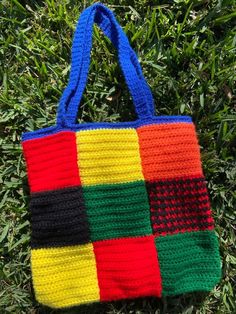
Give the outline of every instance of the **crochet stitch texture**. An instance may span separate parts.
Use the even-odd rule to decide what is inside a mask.
[[[87,303],[150,296],[161,297],[195,291],[210,291],[219,281],[221,274],[219,252],[205,179],[202,170],[199,147],[195,127],[190,117],[172,116],[155,117],[151,93],[144,79],[136,57],[125,36],[111,12],[101,4],[94,4],[82,13],[76,32],[72,52],[72,66],[69,84],[62,97],[58,112],[57,126],[23,134],[22,146],[26,162],[31,196],[30,204],[32,233],[31,240],[31,263],[33,283],[36,298],[40,303],[55,308],[64,308]],[[121,66],[134,102],[138,118],[136,121],[116,124],[104,123],[87,123],[79,125],[73,123],[76,119],[76,112],[86,81],[89,64],[92,26],[94,21],[99,24],[104,32],[118,49]]]
[[[193,123],[149,124],[136,129],[98,129],[74,132],[61,132],[43,137],[23,141],[24,152],[27,163],[31,189],[32,235],[32,268],[34,287],[38,301],[52,307],[65,307],[87,302],[104,301],[145,296],[156,296],[176,294],[199,290],[211,290],[218,281],[220,276],[219,254],[205,181],[199,166],[200,157]],[[60,154],[65,137],[71,139],[67,142],[69,154]],[[193,155],[196,161],[194,169],[192,159],[188,157]],[[67,178],[66,173],[73,174]],[[156,145],[157,141],[163,145]]]

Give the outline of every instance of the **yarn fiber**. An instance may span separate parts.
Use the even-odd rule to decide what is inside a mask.
[[[111,129],[95,129],[75,131],[61,131],[55,134],[22,141],[27,165],[31,195],[30,207],[32,215],[32,255],[31,259],[33,280],[36,297],[39,302],[55,308],[60,308],[98,301],[109,301],[134,297],[170,295],[199,290],[211,290],[220,278],[220,263],[218,247],[205,179],[202,173],[200,161],[200,154],[194,124],[185,122],[152,124],[135,128]]]
[[[39,303],[54,308],[65,308],[90,303],[150,296],[159,297],[197,291],[211,291],[221,278],[221,272],[219,251],[205,178],[202,169],[200,153],[195,127],[190,116],[155,116],[154,100],[150,89],[144,78],[136,55],[131,47],[127,38],[111,11],[100,3],[95,3],[81,13],[75,32],[72,49],[72,61],[69,82],[63,93],[59,103],[56,125],[24,134],[22,142],[30,189],[31,235],[31,258],[32,280],[36,298]],[[82,95],[86,85],[90,61],[93,25],[96,22],[117,49],[119,62],[134,103],[137,120],[130,122],[110,123],[106,122],[77,124],[77,115]]]

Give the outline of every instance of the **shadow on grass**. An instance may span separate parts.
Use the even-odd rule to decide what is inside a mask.
[[[47,307],[39,305],[38,309],[36,313],[39,314],[103,314],[115,313],[124,314],[133,313],[146,314],[150,313],[161,314],[166,314],[191,313],[195,313],[200,307],[201,309],[202,304],[207,297],[209,293],[201,292],[195,292],[173,297],[167,297],[160,299],[153,297],[142,298],[110,302],[96,303],[88,305],[83,305],[62,310],[53,310]]]

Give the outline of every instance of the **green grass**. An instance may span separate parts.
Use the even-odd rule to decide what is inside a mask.
[[[205,174],[207,179],[222,259],[222,282],[209,294],[191,294],[159,300],[154,298],[150,298],[96,305],[68,311],[51,311],[38,305],[34,300],[30,275],[29,242],[30,232],[28,207],[29,191],[27,184],[26,171],[20,143],[21,134],[25,131],[35,130],[55,123],[57,103],[67,83],[69,71],[71,40],[77,19],[83,8],[89,6],[93,1],[52,0],[40,1],[1,0],[0,7],[0,101],[1,106],[0,123],[1,140],[0,217],[0,313],[108,313],[112,314],[119,313],[186,313],[236,313],[236,256],[235,252],[236,234],[235,214],[236,202],[235,187],[236,167],[235,159],[236,145],[236,102],[235,91],[236,67],[235,58],[236,32],[234,25],[236,14],[236,5],[234,0],[204,1],[177,0],[173,1],[148,1],[144,0],[128,1],[105,1],[116,14],[138,55],[146,77],[155,97],[157,114],[177,115],[182,114],[192,115],[196,125],[202,150],[202,158]],[[86,90],[78,117],[79,121],[121,121],[134,119],[134,110],[117,62],[115,51],[97,29],[94,34],[94,46],[88,84]]]

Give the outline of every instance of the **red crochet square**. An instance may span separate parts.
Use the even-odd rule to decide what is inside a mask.
[[[158,258],[153,235],[148,236],[129,238],[124,238],[99,241],[94,243],[94,249],[97,265],[98,281],[100,289],[100,297],[101,301],[107,301],[130,298],[149,296],[161,297],[161,279]]]
[[[77,163],[76,139],[74,132],[60,132],[52,135],[23,142],[23,149],[25,158],[27,163],[29,184],[30,186],[31,192],[35,192],[58,189],[71,186],[77,186],[81,185]]]

